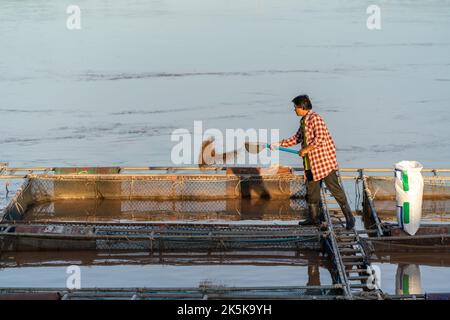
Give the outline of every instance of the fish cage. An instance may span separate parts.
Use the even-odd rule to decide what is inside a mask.
[[[143,174],[35,174],[28,175],[25,182],[16,195],[5,209],[3,221],[25,220],[29,211],[52,214],[57,219],[59,214],[69,212],[69,216],[95,207],[97,211],[117,212],[118,216],[113,218],[120,219],[123,212],[152,215],[166,212],[215,214],[245,211],[258,205],[258,200],[268,208],[266,213],[279,212],[281,207],[289,214],[300,213],[306,209],[304,176],[292,173],[263,175],[249,170],[227,170],[221,173]],[[263,201],[268,199],[271,203]]]
[[[304,175],[295,174],[291,169],[229,168],[208,172],[199,168],[197,172],[125,174],[114,168],[90,169],[64,168],[48,173],[27,175],[23,185],[5,209],[1,226],[2,250],[37,250],[134,249],[138,250],[235,249],[276,248],[281,249],[304,248],[318,248],[320,244],[320,233],[314,228],[299,228],[294,225],[283,225],[264,224],[262,220],[298,220],[306,211]],[[248,223],[238,226],[207,223],[215,220],[231,222],[239,220],[257,220],[258,224]],[[193,221],[206,221],[206,224],[187,223]]]
[[[360,176],[363,182],[363,219],[366,230],[372,231],[369,238],[363,239],[372,245],[376,251],[390,250],[395,251],[410,251],[427,250],[450,251],[450,226],[449,222],[450,212],[450,175],[439,175],[435,172],[426,172],[423,176],[424,183],[422,211],[422,219],[420,227],[415,235],[409,235],[401,229],[396,221],[396,206],[395,177],[377,174],[365,175]]]

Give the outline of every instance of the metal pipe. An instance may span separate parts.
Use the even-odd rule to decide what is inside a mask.
[[[234,166],[168,166],[125,166],[123,167],[117,167],[121,170],[128,171],[155,171],[162,170],[160,171],[175,170],[184,170],[188,171],[191,170],[212,171],[225,170],[229,168],[237,168]],[[35,171],[53,171],[59,167],[13,167],[3,166],[2,169],[7,172]],[[421,172],[440,173],[438,172],[446,173],[450,173],[450,168],[423,168]],[[363,168],[367,172],[392,172],[394,168]],[[358,173],[362,168],[340,168],[339,170],[343,172],[353,172]],[[304,171],[304,167],[290,167],[295,171]]]
[[[47,239],[52,239],[95,240],[99,239],[110,240],[160,240],[201,239],[210,240],[212,241],[222,239],[241,241],[252,241],[253,238],[257,240],[266,241],[274,240],[291,241],[304,241],[307,236],[309,241],[319,237],[319,233],[315,234],[297,234],[275,235],[268,234],[264,235],[245,234],[237,235],[171,235],[157,234],[145,236],[125,235],[121,235],[75,234],[26,233],[10,233],[0,233],[0,238],[5,237],[15,237]]]
[[[247,291],[279,291],[300,290],[315,289],[326,290],[341,289],[343,285],[337,284],[330,285],[308,286],[272,286],[256,287],[252,286],[246,287],[235,287],[215,286],[207,287],[209,286],[199,287],[154,287],[156,288],[148,287],[113,288],[86,288],[73,290],[69,290],[66,288],[40,288],[36,287],[24,288],[18,288],[0,287],[0,293],[11,292],[52,292],[56,291],[61,292],[69,292],[74,293],[78,292],[82,293],[103,292],[110,292],[114,293],[129,292],[137,293],[154,292],[162,291],[163,292],[180,292],[178,291],[195,292],[200,291],[204,292],[207,290],[211,292],[217,291],[222,292]]]
[[[426,239],[445,239],[450,238],[450,234],[441,234],[443,235],[437,234],[433,234],[435,235],[424,235],[404,236],[390,236],[376,237],[364,238],[365,241],[390,241],[405,240]]]
[[[375,209],[375,207],[373,203],[373,199],[370,191],[367,185],[367,180],[365,176],[364,175],[364,171],[362,168],[360,171],[360,176],[363,182],[363,187],[366,198],[368,202],[368,204],[372,213],[373,218],[374,218],[377,229],[377,233],[378,237],[383,235],[383,231],[381,226],[381,222]]]

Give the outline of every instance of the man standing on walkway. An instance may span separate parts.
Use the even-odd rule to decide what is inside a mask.
[[[344,191],[339,182],[337,174],[338,166],[336,158],[336,150],[335,145],[322,117],[313,111],[311,101],[307,95],[301,95],[296,97],[292,100],[296,115],[301,117],[300,126],[296,134],[289,138],[271,145],[276,146],[289,147],[301,143],[302,147],[299,154],[303,159],[305,178],[307,189],[307,198],[309,210],[309,217],[304,221],[299,222],[300,225],[320,225],[319,217],[320,187],[323,180],[338,203],[343,213],[346,220],[346,228],[350,230],[354,227],[355,221]]]

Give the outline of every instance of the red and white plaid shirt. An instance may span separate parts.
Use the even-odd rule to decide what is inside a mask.
[[[317,147],[308,153],[311,170],[314,181],[319,181],[329,175],[332,170],[338,170],[338,165],[336,157],[336,150],[335,145],[331,136],[322,117],[313,111],[309,111],[305,117],[306,144],[309,146],[313,145]],[[281,147],[287,147],[302,143],[303,149],[303,134],[301,126],[296,134],[287,139],[282,140]]]

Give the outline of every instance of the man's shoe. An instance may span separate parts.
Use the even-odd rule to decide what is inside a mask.
[[[306,220],[302,221],[299,222],[299,225],[319,225],[319,205],[317,204],[310,204],[308,205],[309,209],[309,216]]]
[[[354,229],[355,223],[355,219],[353,215],[352,214],[351,218],[347,218],[346,216],[346,228],[347,230],[351,230]]]
[[[306,219],[299,222],[298,225],[303,226],[309,226],[317,224],[313,221],[312,221],[310,217],[306,218]]]
[[[355,225],[355,219],[352,213],[351,209],[348,204],[343,207],[345,208],[341,208],[343,212],[346,222],[346,229],[349,230],[353,229]]]

